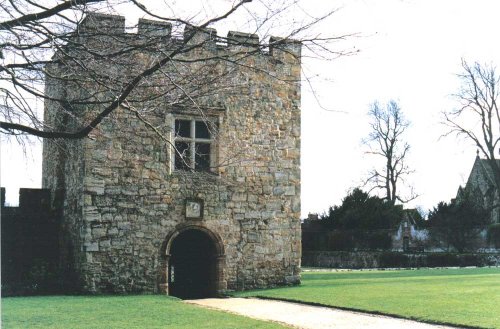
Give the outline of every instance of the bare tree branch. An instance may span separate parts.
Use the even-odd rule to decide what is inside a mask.
[[[214,24],[225,20],[252,0],[236,1],[222,13],[193,24],[189,18],[162,15],[136,0],[124,0],[116,3],[128,3],[149,16],[161,20],[159,25],[151,24],[153,33],[142,33],[140,42],[133,41],[123,31],[106,29],[89,29],[84,26],[92,20],[91,15],[96,8],[108,8],[113,11],[114,3],[102,0],[77,0],[57,2],[51,7],[28,0],[13,0],[6,4],[4,15],[0,15],[0,29],[4,32],[0,38],[1,56],[4,60],[0,64],[0,87],[9,90],[8,95],[0,100],[0,128],[2,133],[12,135],[27,134],[43,138],[66,139],[80,139],[87,136],[126,100],[131,104],[146,101],[152,102],[167,97],[174,99],[188,99],[202,96],[202,90],[215,84],[223,88],[218,81],[200,81],[200,75],[187,74],[185,70],[172,80],[172,88],[156,94],[141,97],[137,90],[145,87],[153,88],[153,78],[167,66],[171,67],[183,63],[199,63],[207,69],[215,61],[224,61],[235,65],[248,66],[247,58],[269,47],[285,47],[288,38],[295,37],[332,15],[335,10],[295,25],[284,39],[273,38],[267,43],[243,42],[241,51],[227,55],[201,56],[197,59],[183,55],[206,46],[207,42],[194,40],[196,34],[210,34],[210,27]],[[36,108],[46,101],[56,102],[64,113],[78,122],[70,127],[44,122],[37,114]],[[326,36],[305,37],[300,40],[310,50],[338,56],[346,53],[335,51],[326,44],[345,39],[348,35],[330,37]],[[55,95],[46,92],[50,80],[72,85],[86,92],[70,99],[65,95]],[[272,20],[277,19],[290,8],[297,4],[295,0],[283,6],[270,10],[262,17],[252,16],[256,21],[256,31],[267,24],[272,26]],[[139,70],[129,61],[123,59],[132,57],[139,52],[148,52],[152,54],[150,65]],[[127,74],[115,75],[99,68],[107,64],[121,66]],[[94,117],[77,117],[78,107],[94,107]],[[154,31],[162,24],[168,24],[172,33],[163,35]],[[191,32],[179,37],[179,24],[188,26]],[[216,42],[235,43],[230,37],[224,38],[214,35]],[[64,75],[53,74],[53,67],[64,68]],[[95,43],[107,41],[115,46],[106,48]],[[182,83],[201,87],[183,90]],[[255,65],[254,70],[262,70],[264,74],[272,74]],[[121,20],[117,15],[109,20]],[[260,1],[258,5],[267,5]],[[90,88],[91,84],[99,88]]]
[[[51,17],[65,10],[70,9],[75,7],[98,2],[102,2],[105,0],[69,0],[71,1],[66,1],[51,8],[48,8],[43,11],[35,13],[25,14],[21,16],[14,19],[8,21],[0,22],[0,30],[9,30],[16,27],[27,25],[27,24],[39,21],[43,19]]]

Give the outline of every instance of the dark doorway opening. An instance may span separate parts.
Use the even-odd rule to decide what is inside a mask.
[[[216,250],[214,241],[205,233],[199,230],[193,229],[189,229],[179,234],[173,241],[170,250],[171,259],[170,257],[168,276],[169,286],[169,294],[184,299],[192,299],[214,297],[216,293]]]
[[[404,237],[403,240],[403,250],[404,252],[408,252],[410,249],[410,241],[409,237]]]

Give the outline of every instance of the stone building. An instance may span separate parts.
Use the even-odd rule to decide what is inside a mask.
[[[465,189],[469,189],[474,192],[476,197],[483,202],[484,209],[491,209],[491,222],[496,223],[500,222],[500,210],[498,206],[500,201],[499,196],[499,191],[497,190],[491,166],[488,163],[488,159],[481,159],[478,153],[466,183],[465,187],[460,186],[457,193],[456,200],[459,201],[463,194]],[[499,162],[500,160],[495,160]]]
[[[165,293],[183,297],[211,296],[229,290],[239,290],[300,283],[301,246],[300,209],[300,43],[271,38],[267,49],[261,49],[257,35],[229,32],[226,38],[218,37],[213,29],[185,28],[183,36],[176,36],[169,23],[139,20],[138,32],[125,33],[125,19],[119,16],[92,14],[84,19],[63,53],[56,54],[62,60],[48,69],[46,92],[50,98],[45,105],[45,122],[54,127],[77,127],[107,106],[106,97],[114,100],[114,82],[124,81],[159,60],[158,54],[170,52],[171,62],[137,86],[124,103],[83,140],[44,141],[43,186],[62,198],[62,261],[72,270],[74,283],[81,291],[94,293],[113,292],[121,293],[138,292]],[[97,84],[83,67],[109,78],[109,82]],[[66,57],[83,52],[86,60],[75,65]],[[155,41],[155,51],[141,45],[152,37]],[[133,48],[132,52],[119,53],[125,47]],[[208,80],[195,86],[200,79]]]
[[[391,236],[392,242],[392,251],[399,251],[407,252],[412,251],[424,251],[424,246],[429,238],[429,234],[428,230],[419,226],[419,222],[422,223],[422,217],[416,209],[405,209],[403,213],[403,218],[394,231]]]

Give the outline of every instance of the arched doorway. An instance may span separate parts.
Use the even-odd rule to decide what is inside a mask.
[[[219,254],[216,242],[206,231],[195,228],[190,228],[181,231],[171,239],[169,251],[168,272],[168,294],[184,299],[206,298],[216,296],[217,290],[219,273],[218,259]]]

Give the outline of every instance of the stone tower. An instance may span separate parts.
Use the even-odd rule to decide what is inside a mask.
[[[162,54],[175,49],[171,62],[137,86],[124,103],[83,140],[44,141],[43,185],[58,194],[63,204],[62,260],[76,287],[86,292],[154,292],[186,297],[210,296],[227,291],[300,283],[301,232],[300,225],[300,43],[271,38],[267,50],[260,49],[257,35],[231,32],[224,38],[218,37],[213,29],[184,28],[184,36],[175,37],[169,23],[140,20],[137,33],[126,33],[124,17],[98,14],[85,17],[67,48],[68,55],[86,52],[78,66],[59,53],[61,61],[47,70],[46,94],[52,98],[45,103],[45,122],[55,127],[77,127],[110,104],[121,82],[157,62]],[[110,78],[108,83],[95,83],[83,66]],[[154,51],[147,47],[137,47],[151,38],[157,38]],[[118,51],[124,47],[136,47],[124,55]]]

